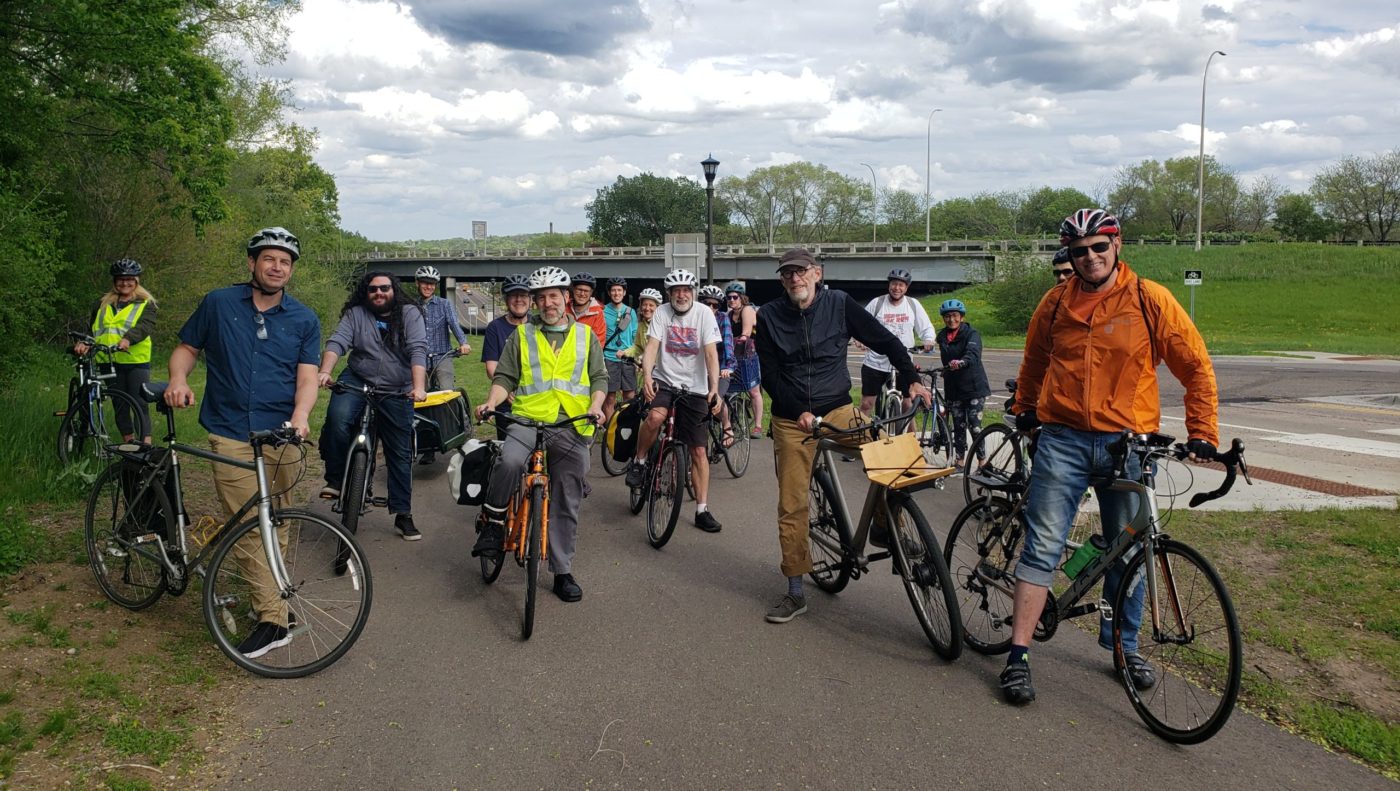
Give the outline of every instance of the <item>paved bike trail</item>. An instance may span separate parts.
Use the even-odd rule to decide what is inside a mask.
[[[749,474],[738,481],[717,469],[710,498],[725,529],[714,536],[694,529],[689,504],[670,544],[659,552],[647,546],[642,518],[628,515],[623,481],[606,477],[594,458],[591,495],[585,502],[575,571],[586,593],[582,603],[564,604],[543,590],[533,639],[519,640],[524,573],[509,562],[495,585],[486,586],[468,553],[471,510],[446,500],[443,465],[415,470],[415,516],[426,538],[417,544],[400,541],[384,512],[370,514],[359,529],[376,581],[373,613],[362,639],[338,665],[308,680],[256,682],[240,712],[247,737],[221,751],[226,786],[271,789],[672,788],[1064,788],[1172,785],[1189,788],[1390,788],[1389,780],[1239,710],[1219,735],[1202,746],[1178,747],[1157,739],[1142,725],[1109,671],[1109,659],[1088,634],[1067,625],[1053,641],[1032,648],[1039,700],[1024,709],[1001,704],[995,685],[1003,660],[972,654],[948,664],[933,655],[887,562],[833,598],[808,585],[809,612],[784,626],[764,623],[763,612],[781,594],[771,444],[756,441]],[[942,536],[961,503],[961,492],[951,487],[918,495],[930,522]],[[839,464],[849,494],[860,492],[858,464]]]

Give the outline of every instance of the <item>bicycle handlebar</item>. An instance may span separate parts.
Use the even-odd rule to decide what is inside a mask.
[[[821,417],[814,417],[811,438],[818,438],[823,430],[828,435],[849,435],[865,432],[893,423],[901,422],[912,418],[922,409],[928,409],[921,404],[915,404],[908,412],[880,419],[873,419],[869,422],[843,429],[834,427],[829,424],[824,423]]]
[[[274,429],[250,432],[249,437],[249,443],[253,445],[270,445],[274,447],[280,447],[290,444],[299,445],[304,443],[305,441],[290,423],[285,423],[278,428]]]
[[[529,428],[544,429],[567,427],[574,423],[586,420],[598,424],[591,414],[586,413],[551,423],[544,422],[522,417],[512,412],[500,412],[493,409],[482,413],[482,421],[495,417],[511,423]]]
[[[1157,433],[1139,435],[1125,431],[1105,448],[1115,459],[1114,478],[1124,478],[1127,455],[1130,451],[1141,455],[1144,459],[1152,454],[1165,455],[1183,461],[1191,453],[1184,444],[1175,442],[1173,437]],[[1188,502],[1193,509],[1204,503],[1221,497],[1230,491],[1236,481],[1238,474],[1243,473],[1247,485],[1252,485],[1244,455],[1245,444],[1237,438],[1232,440],[1230,450],[1223,453],[1217,449],[1212,457],[1204,460],[1221,463],[1225,468],[1225,478],[1220,487],[1210,492],[1197,492]]]
[[[67,334],[72,340],[81,343],[90,347],[86,357],[93,357],[100,353],[110,356],[115,354],[120,351],[119,347],[115,345],[110,345],[99,344],[94,337],[88,334],[74,331],[68,331]]]
[[[384,399],[382,398],[401,397],[408,398],[408,394],[374,387],[368,384],[357,386],[347,385],[341,381],[337,380],[332,382],[329,388],[333,393],[358,393],[370,397]]]

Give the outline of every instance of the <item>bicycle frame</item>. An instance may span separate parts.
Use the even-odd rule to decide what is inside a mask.
[[[518,565],[524,565],[528,548],[525,538],[530,517],[530,501],[528,494],[536,484],[542,485],[545,493],[542,503],[541,523],[543,527],[541,562],[547,559],[549,546],[549,525],[550,485],[549,476],[545,469],[546,457],[542,432],[536,432],[536,445],[529,458],[526,469],[512,498],[512,506],[504,550],[514,551]]]
[[[369,385],[352,388],[338,382],[334,385],[344,392],[359,392],[365,401],[355,433],[346,451],[345,464],[340,487],[341,495],[332,505],[332,513],[342,513],[354,502],[363,516],[373,504],[371,495],[374,475],[377,464],[378,436],[376,426],[376,419],[378,410],[377,399],[394,396],[379,392]],[[366,452],[368,462],[363,491],[355,493],[347,492],[354,453],[362,449]],[[410,428],[411,436],[414,429]]]
[[[835,546],[831,548],[844,554],[849,549],[853,563],[852,579],[869,570],[870,563],[891,557],[890,550],[877,551],[869,555],[863,554],[878,509],[884,508],[888,518],[888,507],[883,495],[889,490],[871,481],[868,487],[858,523],[851,519],[843,484],[835,471],[834,455],[838,453],[846,458],[854,460],[860,457],[859,449],[848,447],[833,439],[823,438],[818,440],[817,460],[813,467],[813,477],[824,474],[831,485],[835,501],[831,504],[840,519],[853,529],[850,547]]]

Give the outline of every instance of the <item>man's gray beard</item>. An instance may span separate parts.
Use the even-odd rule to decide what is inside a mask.
[[[801,297],[797,296],[797,294],[792,291],[786,291],[785,293],[790,302],[796,307],[801,308],[805,296]]]

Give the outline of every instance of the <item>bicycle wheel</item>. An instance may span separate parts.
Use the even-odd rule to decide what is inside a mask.
[[[908,495],[891,493],[889,497],[890,543],[893,559],[921,627],[937,654],[945,660],[954,660],[961,654],[963,629],[953,583],[936,538],[919,507]]]
[[[751,441],[752,417],[750,412],[751,406],[747,392],[743,392],[741,397],[736,396],[729,399],[729,408],[735,441],[731,447],[725,450],[725,464],[732,476],[737,479],[745,474],[750,460],[751,452]]]
[[[1025,468],[1025,458],[1022,452],[1020,437],[1007,424],[995,423],[982,428],[973,438],[964,463],[963,489],[966,503],[985,497],[987,491],[976,479],[989,479],[1001,482],[1013,480],[1026,480],[1028,472]]]
[[[100,460],[110,458],[112,454],[108,449],[110,445],[122,443],[123,439],[122,433],[118,426],[117,418],[120,413],[124,413],[130,417],[134,438],[139,441],[142,424],[141,416],[144,411],[136,399],[124,392],[111,389],[104,389],[100,398],[91,403],[87,432],[90,437],[90,449]]]
[[[341,523],[351,534],[357,533],[358,523],[365,505],[369,462],[368,453],[363,449],[354,449],[351,454],[345,481],[345,488],[340,495]]]
[[[1137,691],[1122,661],[1125,636],[1134,633],[1125,619],[1125,604],[1132,589],[1145,581],[1145,552],[1140,552],[1130,561],[1114,603],[1113,625],[1115,664],[1119,666],[1119,677],[1135,710],[1153,732],[1172,743],[1195,744],[1211,738],[1226,723],[1234,707],[1241,683],[1242,643],[1238,620],[1226,587],[1212,565],[1192,547],[1166,539],[1158,541],[1153,554],[1157,572],[1157,601],[1145,601],[1142,622],[1135,631],[1138,653],[1157,668],[1157,683],[1148,690]],[[1154,630],[1151,612],[1159,613],[1158,629]]]
[[[176,528],[173,509],[163,488],[159,486],[141,488],[139,470],[125,471],[120,461],[109,466],[98,475],[88,497],[84,520],[85,547],[90,566],[103,593],[114,602],[130,610],[142,610],[157,601],[165,590],[165,571],[156,541],[136,540],[158,532],[163,540],[172,535]]]
[[[611,477],[616,477],[626,472],[628,464],[626,461],[619,461],[614,459],[606,440],[606,430],[604,430],[599,438],[600,457],[604,471]],[[612,419],[616,419],[616,411]]]
[[[835,491],[829,476],[830,472],[823,467],[814,471],[809,487],[809,552],[813,567],[809,574],[818,588],[827,593],[834,594],[844,589],[850,580],[853,565],[849,553],[851,535],[849,527],[833,505],[836,501]]]
[[[1006,520],[1014,505],[1004,497],[996,496],[989,500],[977,500],[963,508],[951,525],[944,549],[944,559],[955,587],[958,608],[963,628],[963,641],[976,652],[989,655],[1005,653],[1011,646],[1011,622],[1014,606],[1014,568],[1020,553],[1020,532],[1008,537]]]
[[[884,419],[898,415],[903,412],[903,397],[895,393],[888,393],[881,396],[878,418]],[[884,430],[891,435],[906,433],[912,426],[911,421],[900,421],[902,422],[887,425]]]
[[[279,593],[269,573],[256,517],[224,532],[209,561],[202,598],[204,618],[216,644],[235,664],[256,675],[273,678],[293,678],[311,675],[332,665],[354,645],[368,619],[372,601],[371,575],[360,546],[344,527],[305,511],[287,510],[273,513],[274,528],[284,548],[281,554],[290,587]],[[271,611],[286,606],[289,620],[286,642],[253,659],[237,649],[261,620],[271,620]],[[345,574],[336,574],[337,558],[345,558]]]
[[[544,536],[545,526],[543,521],[545,505],[545,486],[541,483],[536,483],[531,489],[531,505],[526,535],[526,596],[521,629],[522,639],[529,639],[533,633],[540,563],[544,553]]]
[[[643,476],[643,484],[638,487],[629,487],[629,511],[634,515],[640,514],[642,510],[646,505],[649,499],[647,495],[650,489],[651,479],[649,472]],[[654,443],[652,447],[647,453],[647,471],[654,470],[657,459],[656,447]]]
[[[925,456],[933,466],[948,467],[953,465],[954,453],[953,436],[946,408],[940,398],[935,398],[935,407],[927,412],[927,420],[919,438],[925,443],[924,448]]]
[[[60,424],[56,444],[57,455],[61,463],[65,465],[76,461],[81,455],[88,439],[87,427],[89,423],[87,404],[81,401],[76,403],[71,402]]]
[[[688,471],[688,454],[686,446],[676,443],[668,443],[656,464],[651,467],[647,521],[648,541],[653,548],[660,549],[668,542],[674,532],[684,495],[684,484]]]
[[[486,584],[491,584],[497,579],[503,566],[506,551],[502,550],[495,553],[493,557],[482,555],[478,556],[480,563],[480,568],[483,579]],[[477,527],[479,531],[486,519],[484,512],[478,514]]]

